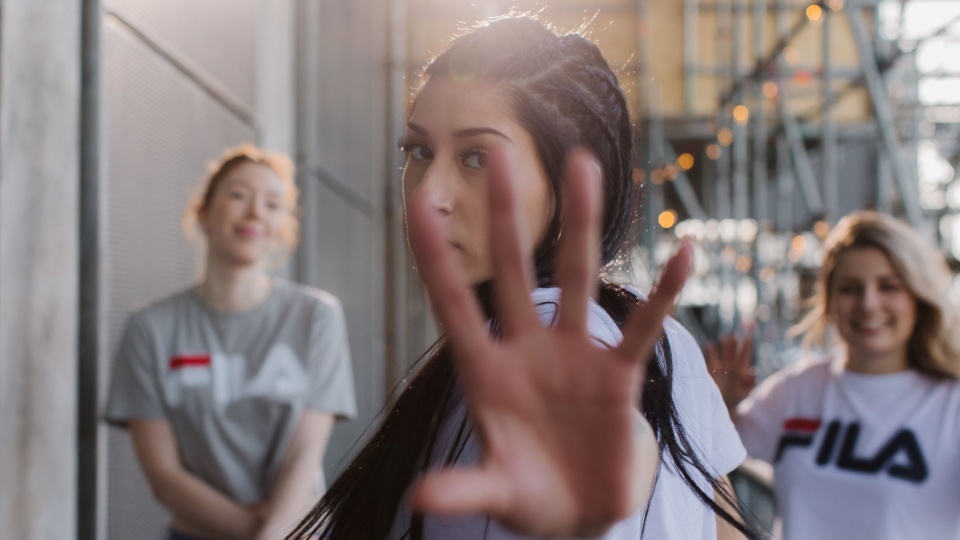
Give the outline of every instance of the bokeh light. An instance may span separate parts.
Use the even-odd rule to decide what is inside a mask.
[[[669,229],[673,227],[677,221],[677,213],[671,209],[667,209],[660,213],[658,217],[658,222],[661,227],[665,229]]]

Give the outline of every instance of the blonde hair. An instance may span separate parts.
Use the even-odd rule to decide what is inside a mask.
[[[231,170],[245,163],[253,163],[267,166],[278,176],[284,187],[284,199],[283,204],[285,215],[279,231],[284,258],[289,257],[298,245],[299,239],[299,223],[297,205],[299,191],[294,180],[295,166],[288,156],[282,153],[268,151],[250,144],[243,144],[226,150],[219,158],[208,165],[208,171],[199,189],[186,208],[183,221],[184,230],[190,238],[197,238],[197,224],[200,214],[207,211],[219,185]]]
[[[823,263],[811,302],[813,308],[790,333],[806,332],[805,345],[822,344],[827,327],[832,282],[836,268],[843,254],[852,249],[873,248],[883,253],[917,303],[917,320],[908,344],[908,364],[917,371],[935,378],[960,378],[960,320],[956,309],[948,299],[952,277],[943,255],[907,225],[889,216],[870,211],[857,211],[843,217],[825,240]]]

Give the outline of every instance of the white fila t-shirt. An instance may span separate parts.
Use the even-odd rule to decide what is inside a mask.
[[[787,368],[769,378],[738,406],[736,425],[749,455],[774,464],[775,487],[785,540],[849,540],[960,539],[960,381],[937,381],[911,370],[885,375],[867,375],[844,371],[841,358]]]

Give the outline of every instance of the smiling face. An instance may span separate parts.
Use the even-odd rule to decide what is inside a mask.
[[[234,166],[220,179],[206,207],[199,211],[198,222],[207,239],[209,257],[229,266],[265,265],[280,246],[284,220],[288,211],[285,207],[285,186],[277,174],[267,165],[251,162],[245,162]]]
[[[475,83],[460,83],[448,77],[437,77],[428,82],[417,98],[401,145],[407,157],[403,175],[404,200],[408,200],[416,192],[426,191],[433,207],[443,220],[450,244],[460,255],[472,284],[492,278],[492,262],[490,257],[487,188],[489,171],[488,160],[491,151],[506,151],[513,156],[511,174],[520,223],[521,241],[530,254],[542,239],[554,214],[554,196],[539,157],[534,139],[516,120],[507,96],[498,88]]]
[[[885,254],[878,249],[869,247],[854,247],[840,254],[831,280],[828,305],[830,316],[848,347],[848,368],[854,371],[873,373],[888,373],[908,369],[907,354],[908,344],[913,333],[917,317],[917,302],[893,267]]]

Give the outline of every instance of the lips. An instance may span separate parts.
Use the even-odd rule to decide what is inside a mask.
[[[874,331],[881,330],[891,325],[886,321],[872,320],[868,321],[856,322],[851,325],[855,329],[863,331]]]
[[[250,239],[258,239],[261,235],[260,231],[257,228],[248,226],[238,226],[234,228],[235,234],[241,238]]]

